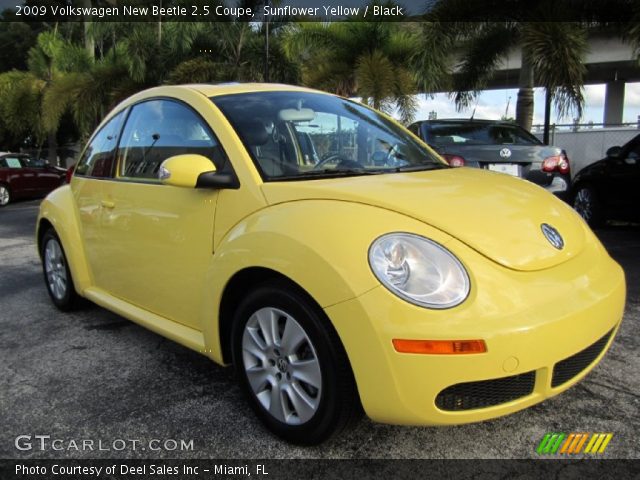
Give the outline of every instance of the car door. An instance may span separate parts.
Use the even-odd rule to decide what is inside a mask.
[[[100,249],[109,261],[101,273],[99,286],[112,295],[163,317],[199,330],[201,297],[206,294],[205,279],[213,250],[213,230],[218,191],[209,189],[194,189],[162,185],[158,179],[158,170],[164,160],[177,154],[192,153],[204,155],[221,171],[228,162],[214,134],[198,113],[182,102],[166,99],[151,99],[132,106],[119,143],[116,181],[106,183],[102,200],[105,207],[102,212]]]
[[[121,111],[114,116],[92,136],[80,158],[74,171],[71,187],[75,201],[76,213],[80,225],[86,258],[90,268],[94,284],[99,287],[103,282],[104,271],[108,269],[110,261],[104,254],[100,234],[101,215],[105,207],[103,203],[103,192],[105,184],[113,181],[113,177],[118,140],[126,112]]]
[[[613,189],[615,202],[614,207],[619,209],[622,218],[640,218],[640,207],[639,209],[640,201],[640,139],[631,143],[624,149],[620,158],[615,161],[615,165],[611,171],[611,182],[616,186]]]
[[[31,196],[34,192],[35,184],[35,176],[31,169],[25,167],[23,160],[19,155],[8,155],[4,157],[7,168],[7,172],[6,177],[13,197],[16,198]]]
[[[43,160],[25,159],[26,164],[29,166],[35,175],[35,187],[38,193],[43,194],[48,192],[60,186],[61,182],[60,174],[46,164]]]

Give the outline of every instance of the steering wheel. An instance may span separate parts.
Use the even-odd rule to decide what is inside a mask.
[[[340,169],[338,168],[341,167],[349,169],[354,168],[363,168],[363,166],[358,162],[354,160],[348,159],[344,157],[339,154],[330,154],[324,158],[314,165],[313,170],[319,170],[323,168],[326,164],[337,160],[336,169]]]

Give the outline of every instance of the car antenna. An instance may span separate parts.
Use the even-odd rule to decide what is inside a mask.
[[[471,121],[475,118],[474,117],[477,107],[477,102],[476,105],[475,105],[471,116],[469,120]]]

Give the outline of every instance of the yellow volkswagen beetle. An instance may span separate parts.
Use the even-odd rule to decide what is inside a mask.
[[[53,304],[65,311],[81,296],[207,356],[217,363],[235,365],[241,386],[261,420],[275,433],[292,442],[314,444],[343,429],[362,409],[376,422],[418,425],[445,425],[479,421],[515,412],[564,391],[585,376],[605,354],[621,322],[625,298],[624,274],[586,225],[569,207],[536,185],[500,173],[450,167],[415,136],[384,115],[347,99],[303,88],[280,85],[238,84],[158,87],[138,94],[118,105],[99,126],[81,156],[70,184],[52,192],[41,205],[36,234],[46,283]]]

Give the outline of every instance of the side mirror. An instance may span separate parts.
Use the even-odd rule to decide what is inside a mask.
[[[622,147],[618,146],[614,146],[609,148],[606,152],[607,157],[614,158],[619,158],[622,151]]]
[[[216,172],[216,168],[208,158],[198,154],[181,154],[166,159],[161,165],[159,169],[158,176],[161,182],[166,185],[189,188],[239,188],[239,184],[235,176],[228,174],[220,174]]]

